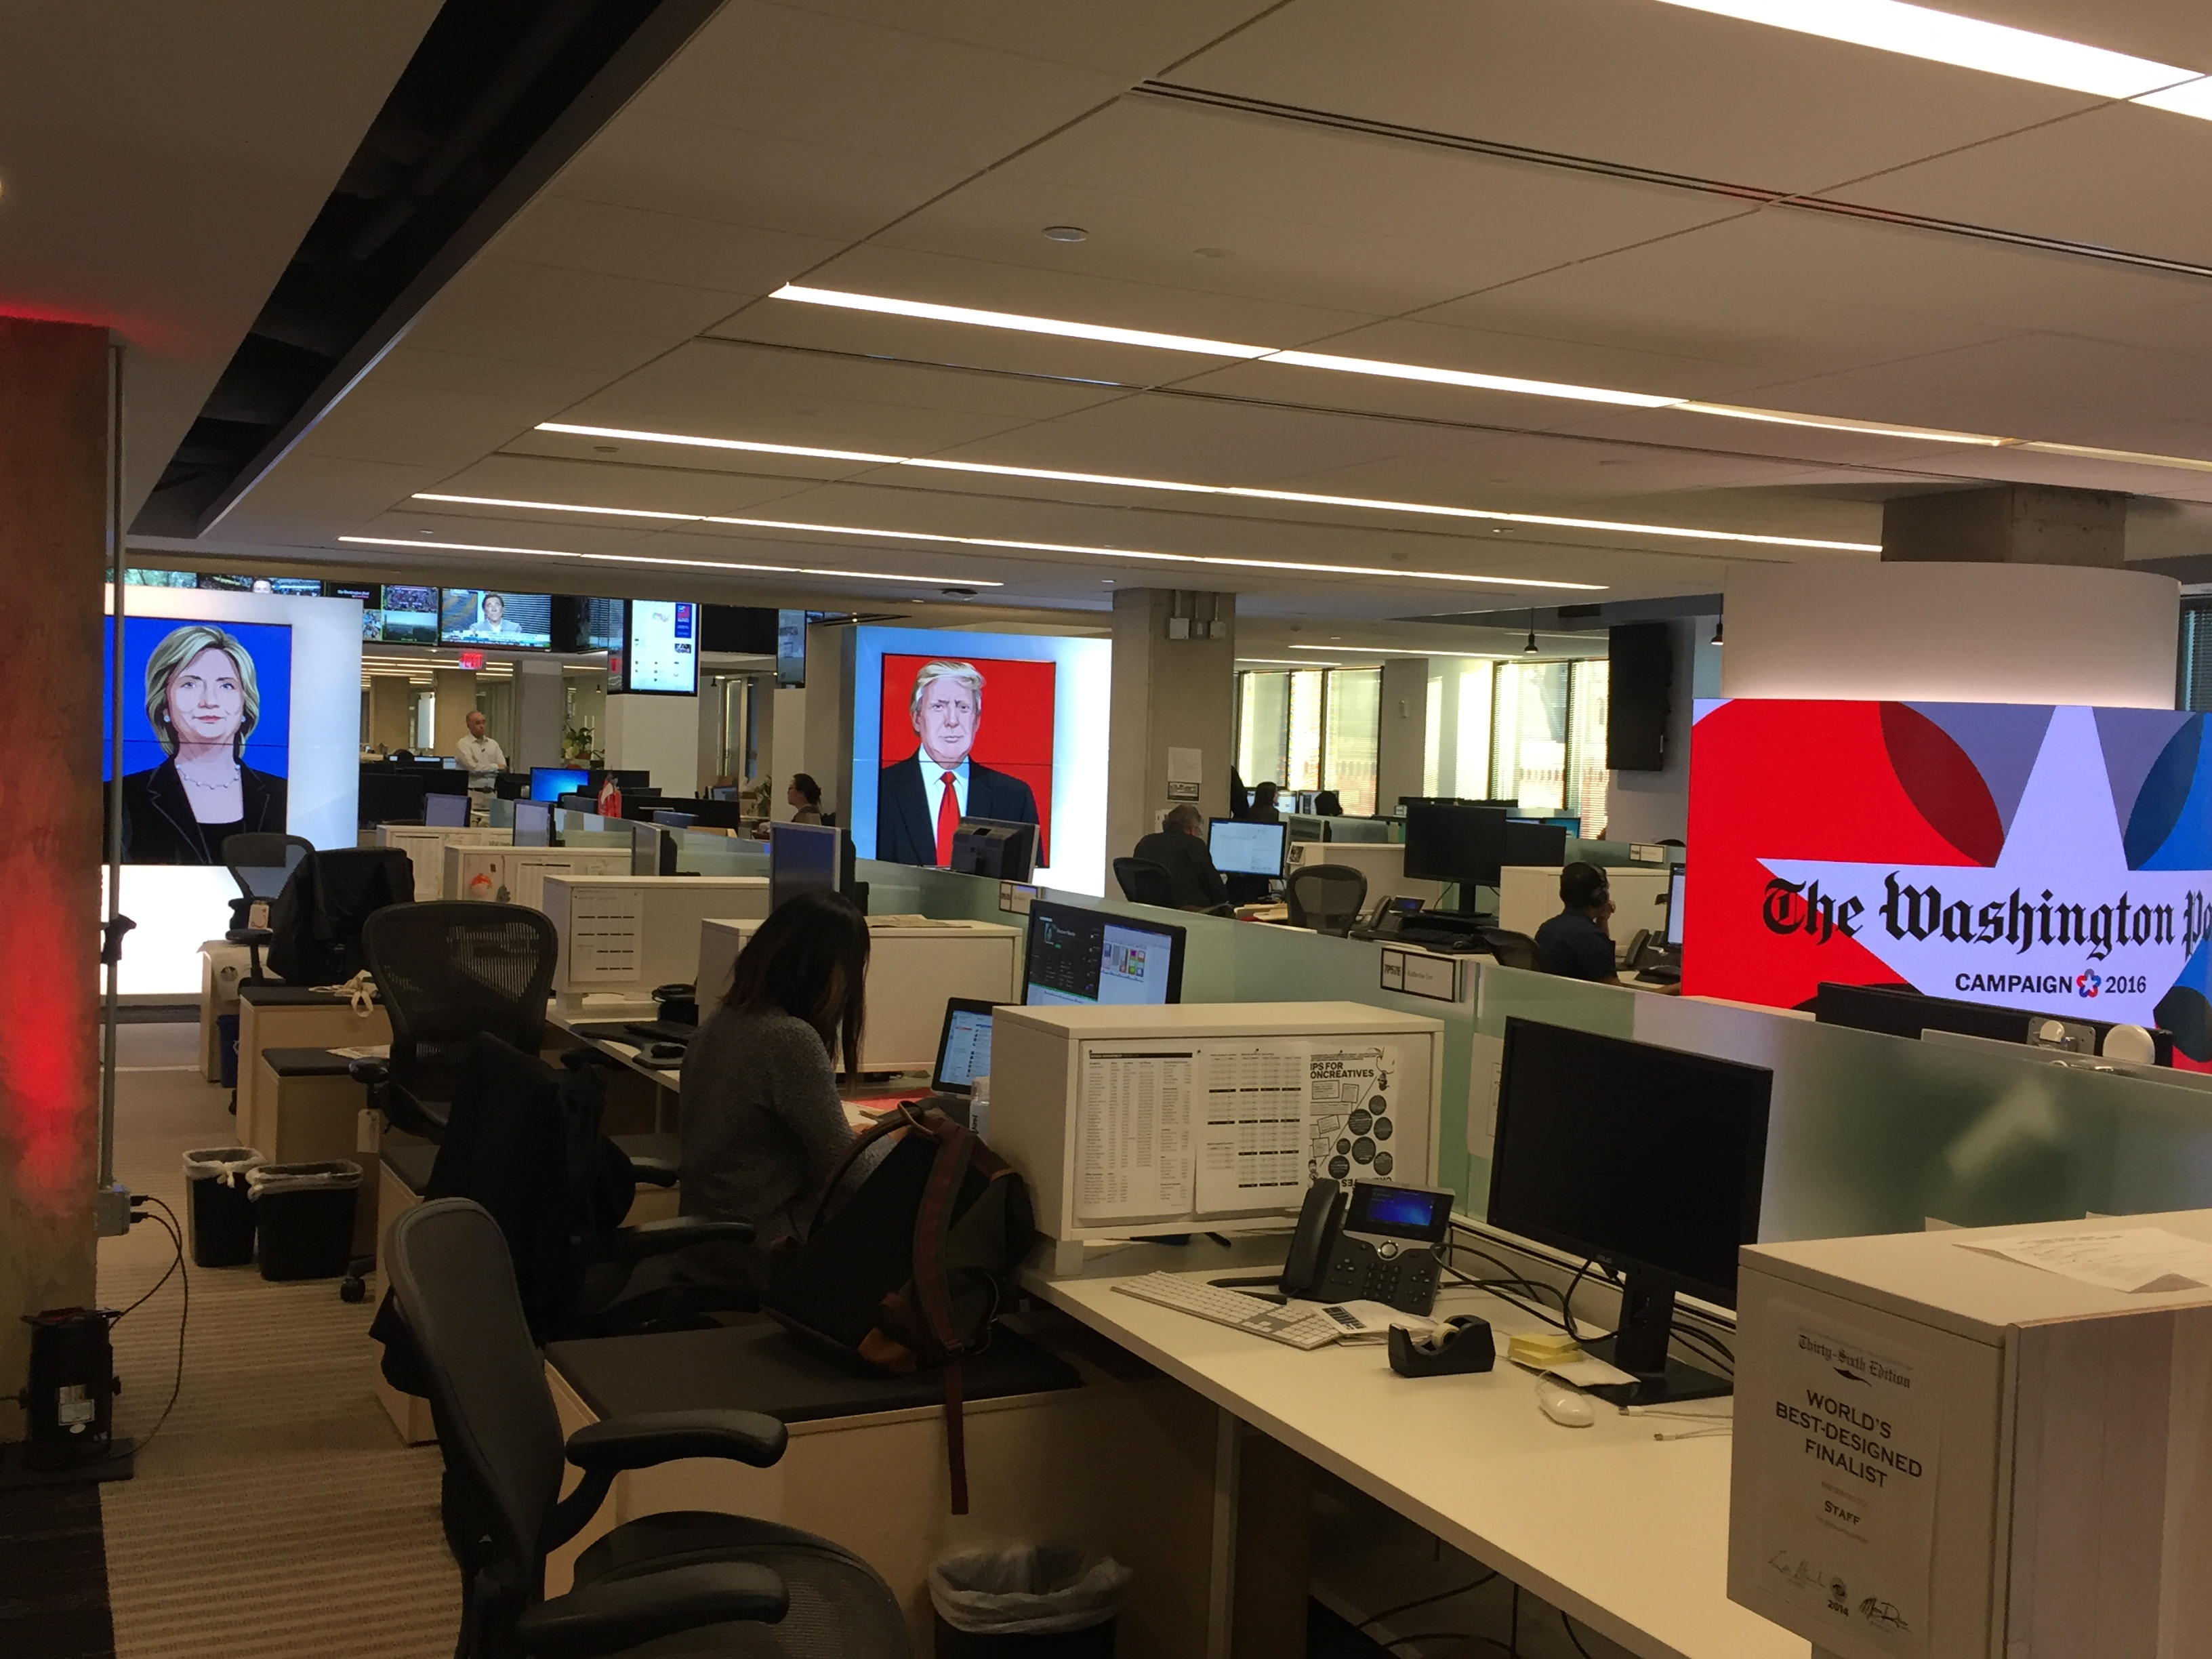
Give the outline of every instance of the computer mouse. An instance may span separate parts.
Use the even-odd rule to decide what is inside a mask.
[[[642,1056],[648,1064],[662,1066],[679,1066],[685,1057],[686,1048],[684,1044],[665,1042],[654,1042],[646,1044],[642,1051]]]
[[[1584,1395],[1548,1376],[1539,1376],[1535,1382],[1535,1393],[1540,1409],[1554,1423],[1571,1428],[1591,1426],[1595,1419],[1595,1411],[1589,1401]]]

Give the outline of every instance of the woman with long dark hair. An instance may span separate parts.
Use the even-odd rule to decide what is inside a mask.
[[[837,1091],[839,1064],[848,1077],[858,1070],[870,945],[866,921],[849,901],[834,893],[811,890],[786,901],[762,923],[737,959],[731,985],[690,1042],[682,1070],[680,1181],[687,1214],[754,1223],[757,1236],[751,1247],[702,1246],[683,1253],[682,1277],[753,1291],[763,1286],[768,1252],[781,1238],[802,1238],[827,1182],[854,1139]]]

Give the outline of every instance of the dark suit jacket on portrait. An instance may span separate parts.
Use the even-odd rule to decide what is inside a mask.
[[[222,864],[220,835],[207,833],[219,827],[201,824],[194,817],[185,786],[172,758],[147,771],[126,775],[122,781],[122,859],[125,863],[214,865]],[[286,779],[240,764],[243,822],[223,833],[284,832],[287,811]]]
[[[936,865],[936,825],[929,811],[920,750],[915,755],[881,769],[879,775],[876,859],[929,867]],[[971,760],[969,763],[968,798],[963,816],[1027,823],[1040,823],[1033,793],[1027,783]]]

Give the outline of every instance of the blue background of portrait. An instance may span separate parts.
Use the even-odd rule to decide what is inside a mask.
[[[210,622],[238,639],[252,658],[259,694],[259,717],[244,747],[243,763],[265,774],[285,777],[289,774],[292,631],[289,625]],[[123,772],[125,775],[158,767],[167,757],[147,715],[143,694],[148,659],[171,632],[199,624],[174,617],[125,617],[125,624]],[[105,635],[103,687],[112,687],[112,640]],[[103,690],[103,734],[113,729],[111,693]],[[113,760],[103,738],[103,779],[114,776]]]

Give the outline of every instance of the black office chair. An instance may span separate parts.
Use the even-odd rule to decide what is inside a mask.
[[[273,907],[301,860],[315,850],[312,842],[304,837],[274,832],[253,832],[227,836],[222,844],[221,857],[240,889],[240,896],[232,902],[231,925],[224,936],[228,943],[246,945],[249,951],[249,974],[244,983],[259,986],[270,983],[263,969],[262,951],[274,935],[265,922],[257,926],[251,918],[255,904]]]
[[[533,1057],[539,1049],[558,947],[557,932],[544,913],[527,907],[471,901],[445,901],[394,906],[371,915],[362,928],[363,955],[392,1023],[390,1060],[357,1060],[349,1070],[370,1091],[370,1103],[397,1128],[434,1142],[443,1136],[449,1103],[475,1037],[486,1033]]]
[[[548,1599],[544,1593],[544,1559],[598,1514],[619,1473],[691,1457],[721,1457],[763,1468],[780,1461],[788,1436],[779,1420],[744,1411],[703,1410],[652,1413],[592,1424],[564,1441],[499,1229],[484,1208],[464,1200],[441,1200],[409,1211],[393,1224],[388,1239],[394,1300],[420,1353],[445,1470],[441,1510],[447,1541],[461,1572],[463,1607],[457,1659],[588,1659],[628,1652],[690,1631],[702,1636],[653,1650],[791,1659],[908,1659],[911,1652],[899,1603],[882,1578],[859,1557],[826,1540],[756,1518],[702,1511],[653,1513],[620,1525],[580,1553],[570,1592]],[[564,1458],[583,1472],[577,1489],[561,1499]]]
[[[1170,871],[1154,861],[1129,857],[1116,857],[1113,861],[1113,871],[1126,900],[1132,902],[1175,908],[1173,882]]]
[[[300,859],[270,909],[268,969],[291,985],[311,987],[343,982],[365,967],[362,932],[369,916],[389,906],[413,902],[413,868],[404,848],[315,850]]]
[[[1357,868],[1345,865],[1321,864],[1303,866],[1291,872],[1286,885],[1286,898],[1291,925],[1341,936],[1359,920],[1367,890],[1366,876]]]
[[[1480,935],[1501,966],[1540,972],[1548,972],[1534,939],[1528,935],[1501,929],[1485,929]]]

